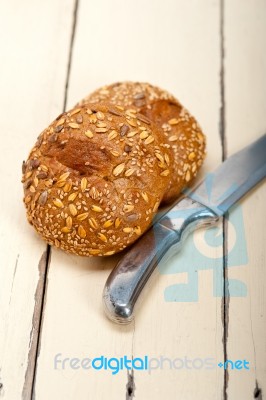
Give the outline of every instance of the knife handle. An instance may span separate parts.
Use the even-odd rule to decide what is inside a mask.
[[[107,317],[113,321],[120,324],[126,324],[132,321],[134,317],[133,313],[135,305],[144,287],[158,264],[164,260],[169,254],[170,248],[172,253],[176,253],[181,246],[182,242],[189,233],[196,228],[208,225],[212,225],[218,221],[219,217],[212,211],[186,196],[181,200],[168,212],[153,225],[127,252],[110,274],[105,285],[103,293],[103,304]]]

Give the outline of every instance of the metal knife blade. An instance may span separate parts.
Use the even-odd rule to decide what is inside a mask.
[[[247,192],[266,176],[266,135],[264,135],[256,141],[242,150],[232,155],[215,170],[205,178],[203,182],[194,190],[186,190],[184,193],[189,197],[201,203],[213,211],[218,215],[222,215]]]
[[[195,190],[186,192],[187,197],[178,200],[169,211],[160,218],[128,251],[109,275],[103,291],[103,304],[107,317],[116,323],[125,324],[131,322],[134,317],[133,313],[135,305],[142,291],[159,262],[162,262],[165,258],[178,251],[187,235],[198,227],[215,224],[224,213],[238,200],[262,179],[266,176],[266,134],[255,142],[229,158],[202,182]]]

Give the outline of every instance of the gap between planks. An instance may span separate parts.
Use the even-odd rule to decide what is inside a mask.
[[[44,314],[46,299],[49,267],[52,251],[51,245],[47,245],[46,251],[43,253],[39,262],[39,278],[35,294],[35,303],[32,321],[32,328],[30,336],[30,342],[29,346],[27,370],[26,370],[22,396],[22,400],[34,400],[35,396],[35,387],[37,368],[37,361],[41,346],[41,336]],[[74,0],[73,14],[68,56],[68,60],[64,92],[64,98],[62,112],[64,112],[66,108],[68,92],[69,81],[71,70],[73,48],[74,44],[77,22],[78,16],[79,0]]]
[[[226,133],[226,115],[225,92],[225,68],[224,64],[225,58],[225,47],[224,26],[225,0],[220,0],[220,103],[221,101],[219,113],[220,115],[219,128],[222,150],[222,162],[226,160],[227,156]],[[223,296],[221,300],[221,311],[223,327],[223,335],[222,339],[224,362],[227,360],[227,347],[229,323],[229,309],[230,297],[228,281],[228,256],[227,258],[228,250],[228,221],[224,216],[222,221],[223,237]],[[227,400],[228,398],[227,392],[229,377],[229,373],[227,369],[224,369],[223,394],[223,400]]]
[[[225,21],[225,0],[220,0],[220,99],[221,103],[220,108],[220,114],[219,129],[222,148],[222,161],[225,161],[227,157],[226,124],[225,83],[225,35],[224,31]],[[223,219],[223,295],[221,303],[223,330],[223,336],[222,340],[224,357],[224,362],[227,362],[228,351],[228,347],[229,315],[230,295],[228,279],[228,220],[227,215]],[[229,369],[224,369],[223,396],[223,400],[228,400],[228,393],[227,393],[229,378]],[[252,398],[262,400],[262,391],[258,383],[256,375],[256,367],[255,370],[255,386]],[[255,364],[256,362],[256,353],[255,355]]]
[[[32,399],[33,391],[33,387],[35,378],[37,361],[39,350],[41,325],[43,312],[45,301],[46,284],[49,266],[50,256],[50,249],[51,248],[47,247],[46,251],[44,251],[40,259],[38,267],[39,269],[39,277],[38,282],[35,293],[35,302],[33,315],[32,320],[32,327],[30,335],[30,341],[29,346],[27,367],[25,375],[25,379],[23,388],[22,397],[23,400],[28,400]]]

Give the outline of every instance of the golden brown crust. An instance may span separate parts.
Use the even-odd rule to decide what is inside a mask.
[[[173,163],[172,151],[164,140],[162,132],[145,117],[137,113],[135,109],[126,109],[107,104],[89,104],[85,104],[61,115],[46,129],[42,132],[30,154],[27,162],[23,164],[24,201],[27,209],[27,215],[30,222],[41,235],[49,243],[69,252],[85,256],[94,255],[110,255],[122,250],[133,242],[148,228],[166,190],[169,184]]]
[[[163,202],[169,202],[178,196],[183,188],[189,184],[196,175],[205,157],[205,137],[197,122],[179,102],[169,93],[159,88],[146,83],[132,82],[122,82],[102,87],[81,101],[81,105],[89,101],[95,103],[106,101],[119,106],[128,107],[133,107],[139,112],[151,119],[164,133],[166,143],[168,143],[172,150],[174,158],[173,172],[171,174],[171,179],[163,198]]]

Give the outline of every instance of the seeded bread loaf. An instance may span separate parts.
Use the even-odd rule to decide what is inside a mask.
[[[110,255],[120,251],[135,241],[149,226],[169,185],[173,170],[173,153],[161,130],[146,117],[138,113],[136,109],[130,109],[105,103],[93,104],[87,103],[60,115],[50,126],[41,133],[27,160],[23,165],[24,201],[26,206],[28,219],[37,231],[47,242],[68,252],[84,256],[97,255]]]
[[[172,150],[174,159],[173,173],[171,175],[168,188],[163,198],[163,202],[170,202],[179,195],[181,191],[196,175],[205,157],[205,137],[200,128],[197,122],[183,106],[169,93],[159,88],[146,83],[132,82],[122,82],[102,87],[81,101],[80,105],[89,102],[96,103],[104,101],[127,108],[132,108],[146,116],[159,127],[164,134],[164,141],[169,144]]]

